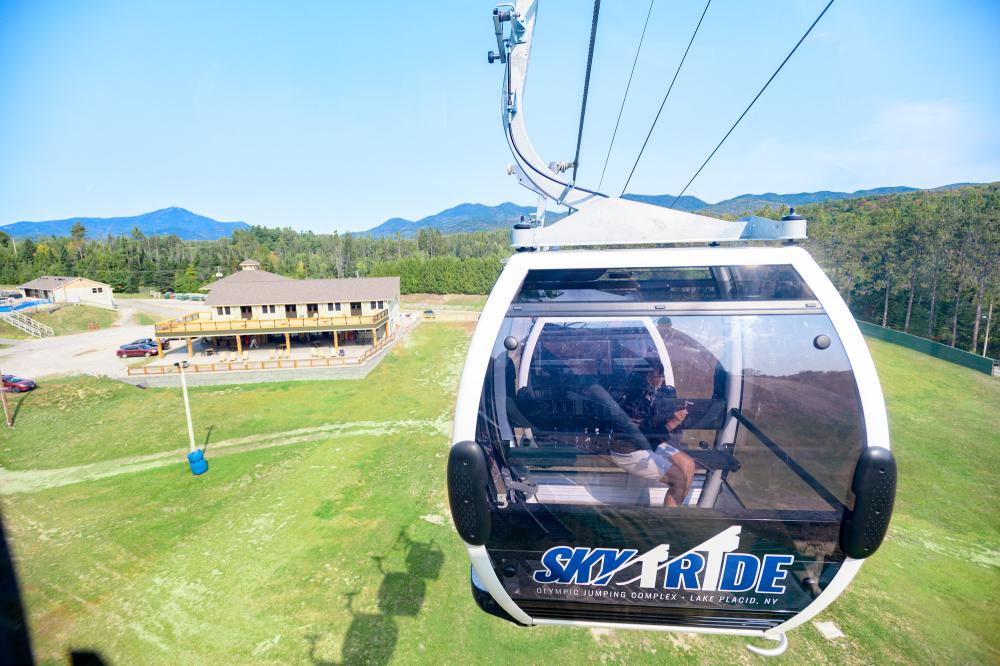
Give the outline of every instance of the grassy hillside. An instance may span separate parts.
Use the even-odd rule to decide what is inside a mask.
[[[118,312],[101,308],[83,305],[72,305],[50,312],[44,312],[32,313],[30,316],[41,323],[52,327],[56,335],[64,335],[82,332],[90,330],[108,328],[118,320]]]
[[[442,325],[423,326],[364,381],[197,388],[192,393],[198,440],[210,435],[208,475],[193,478],[180,458],[129,474],[41,489],[10,494],[8,479],[0,479],[3,510],[28,603],[35,649],[43,662],[64,661],[70,649],[95,649],[110,663],[755,663],[740,639],[640,632],[515,627],[476,610],[469,595],[468,560],[448,517],[444,474],[451,409],[469,329]],[[884,343],[872,343],[888,402],[900,480],[897,509],[886,544],[864,567],[850,590],[820,616],[837,623],[847,637],[827,642],[811,624],[793,632],[785,663],[996,663],[1000,658],[1000,522],[996,515],[1000,381]],[[177,390],[142,390],[102,380],[66,380],[14,399],[20,406],[17,431],[0,433],[3,466],[25,470],[90,462],[182,447],[186,439]]]
[[[118,319],[118,312],[101,308],[82,305],[73,305],[60,308],[52,312],[27,312],[26,314],[41,323],[52,327],[56,335],[64,335],[82,332],[90,330],[107,328],[113,325]],[[0,322],[0,338],[23,339],[30,337],[28,334],[4,322]]]

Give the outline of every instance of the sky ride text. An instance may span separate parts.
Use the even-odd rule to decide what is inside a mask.
[[[782,582],[788,575],[786,568],[794,562],[794,556],[789,554],[766,554],[762,558],[752,554],[735,552],[739,546],[740,526],[732,526],[693,548],[671,558],[669,544],[661,544],[640,555],[636,549],[622,549],[558,546],[548,549],[541,558],[542,569],[534,571],[533,580],[544,585],[581,585],[606,586],[613,581],[618,585],[634,585],[648,589],[660,587],[666,590],[718,592],[718,597],[693,599],[699,601],[728,601],[727,595],[744,593],[772,595],[784,594],[786,588]],[[628,578],[621,574],[627,571],[631,574]],[[746,601],[735,597],[730,601]]]

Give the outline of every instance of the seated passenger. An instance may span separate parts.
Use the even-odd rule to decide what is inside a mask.
[[[635,427],[641,432],[641,436],[615,437],[611,445],[610,456],[612,461],[627,472],[651,481],[659,481],[670,486],[663,502],[665,506],[678,506],[682,504],[693,479],[695,468],[694,460],[673,445],[679,443],[679,435],[676,431],[688,414],[685,403],[677,400],[675,387],[665,385],[663,367],[658,357],[647,358],[650,369],[644,377],[638,376],[623,396],[623,408]]]

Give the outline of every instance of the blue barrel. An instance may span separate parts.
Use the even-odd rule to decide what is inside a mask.
[[[205,473],[208,468],[208,464],[204,457],[202,449],[198,449],[188,454],[187,458],[193,475],[199,475]]]

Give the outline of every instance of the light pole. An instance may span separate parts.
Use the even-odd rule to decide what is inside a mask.
[[[6,424],[9,428],[13,428],[13,420],[10,412],[5,388],[4,390],[2,379],[0,379],[0,402],[2,402],[4,417]],[[1,372],[0,376],[2,376]]]
[[[189,365],[187,361],[174,362],[174,366],[178,368],[180,376],[183,400],[184,404],[187,428],[189,437],[190,451],[187,457],[191,468],[192,474],[199,475],[207,471],[208,465],[202,450],[196,447],[193,427],[188,395],[185,370]]]

